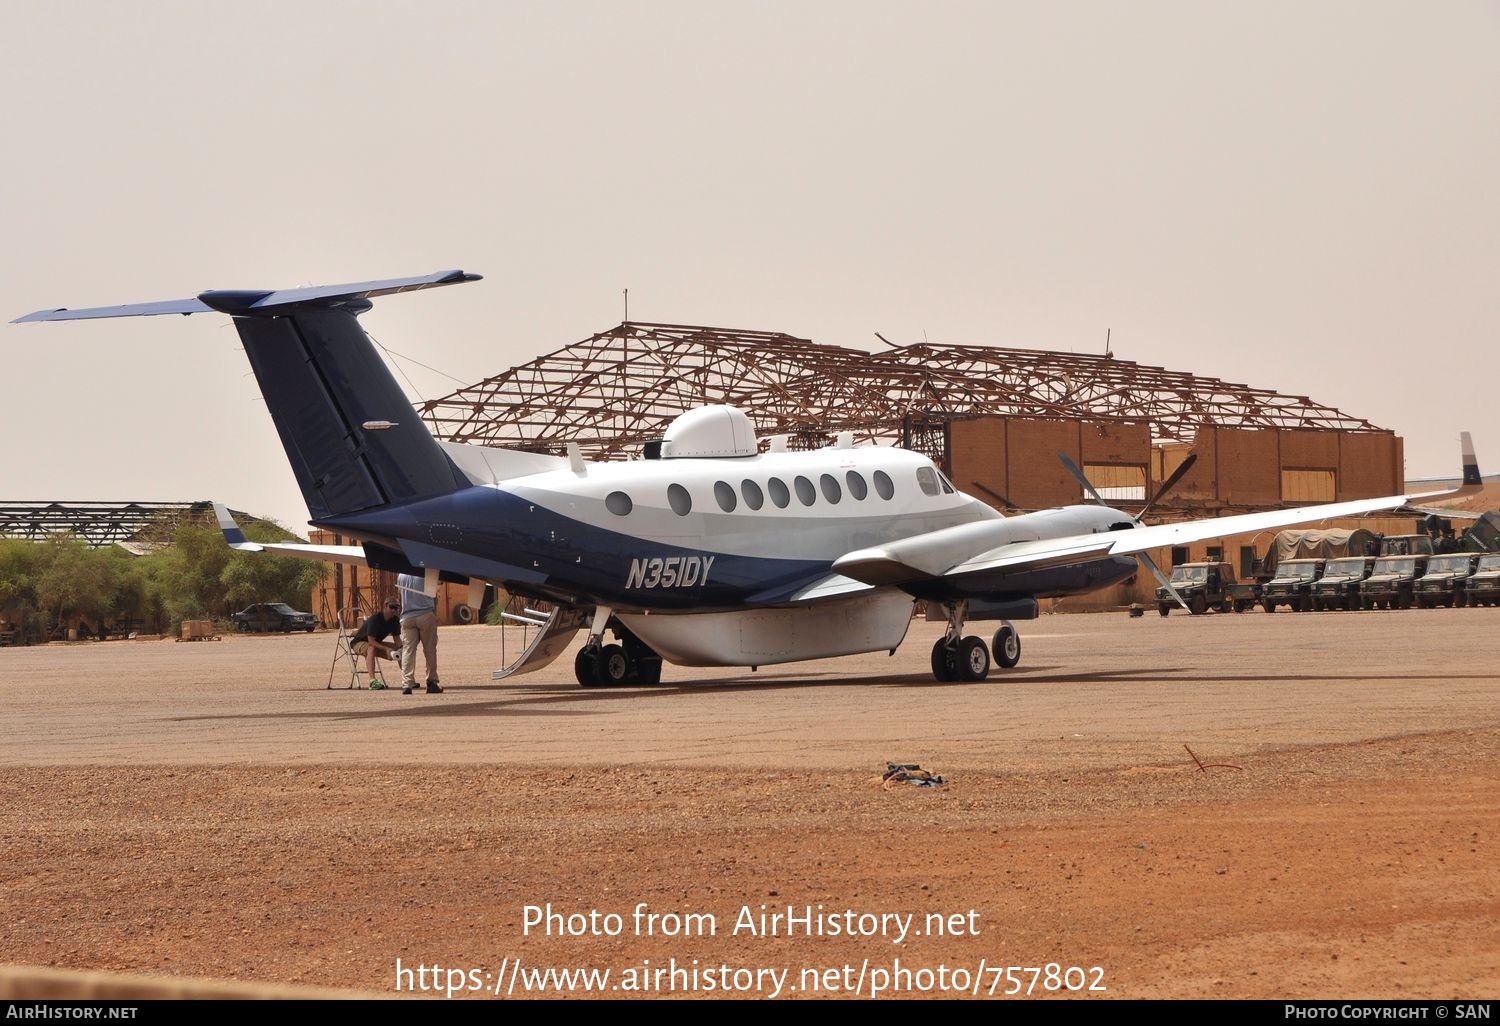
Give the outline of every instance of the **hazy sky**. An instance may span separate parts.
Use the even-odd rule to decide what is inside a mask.
[[[626,287],[633,318],[783,331],[827,343],[880,349],[874,337],[1101,352],[1108,328],[1117,357],[1311,397],[1404,436],[1409,477],[1454,473],[1460,430],[1472,430],[1486,469],[1500,468],[1500,2],[941,2],[474,2],[10,2],[0,5],[0,131],[4,144],[0,314],[182,297],[209,288],[293,287],[465,268],[485,282],[381,301],[362,321],[383,345],[452,377],[404,364],[415,398],[432,398],[617,324]],[[302,528],[306,511],[229,319],[207,316],[4,326],[0,499],[218,500]]]

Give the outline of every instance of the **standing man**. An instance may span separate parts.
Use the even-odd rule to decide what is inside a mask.
[[[378,690],[385,687],[376,672],[376,658],[396,659],[398,646],[387,641],[396,637],[401,627],[399,618],[400,604],[393,599],[384,603],[383,608],[366,618],[351,640],[351,651],[357,657],[364,656],[369,677],[369,689]]]
[[[403,594],[400,622],[403,646],[402,653],[403,696],[412,694],[416,685],[415,674],[416,652],[419,642],[422,649],[426,672],[425,691],[430,694],[441,694],[436,659],[437,634],[436,599],[423,593],[424,581],[422,576],[403,574],[398,577],[398,587]]]

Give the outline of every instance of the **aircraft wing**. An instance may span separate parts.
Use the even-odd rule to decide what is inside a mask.
[[[992,575],[1002,590],[1004,577],[1028,571],[1092,561],[1112,556],[1135,556],[1155,549],[1230,536],[1285,528],[1331,519],[1400,508],[1422,500],[1457,497],[1480,490],[1482,482],[1468,434],[1463,433],[1464,483],[1454,490],[1372,498],[1113,531],[990,545],[1004,521],[987,521],[948,528],[849,553],[834,561],[832,569],[837,573],[865,583],[903,586],[926,585],[939,581],[961,579],[972,589],[975,579]]]

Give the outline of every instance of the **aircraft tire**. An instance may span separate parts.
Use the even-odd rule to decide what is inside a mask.
[[[987,677],[990,666],[990,654],[983,640],[975,635],[963,638],[958,647],[958,667],[960,679],[971,681],[980,681]]]
[[[607,687],[619,686],[626,683],[630,675],[630,664],[622,646],[614,644],[601,647],[596,660],[596,673],[599,685]]]
[[[574,668],[575,672],[575,678],[582,687],[591,688],[600,686],[596,666],[596,654],[586,647],[579,650],[575,658]]]
[[[636,664],[636,671],[635,676],[638,683],[645,685],[660,684],[663,662],[660,658],[649,657],[639,660]]]
[[[995,661],[1001,668],[1012,668],[1018,664],[1021,656],[1021,639],[1013,626],[1008,623],[1001,626],[994,635],[992,646]]]
[[[950,682],[958,679],[958,662],[956,648],[947,644],[945,639],[938,639],[932,650],[931,663],[932,669],[935,679],[941,682]]]

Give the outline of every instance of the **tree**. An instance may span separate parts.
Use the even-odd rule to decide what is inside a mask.
[[[61,536],[42,543],[34,585],[37,604],[55,623],[62,623],[67,616],[75,614],[97,622],[114,613],[115,569],[105,554],[70,536]]]

